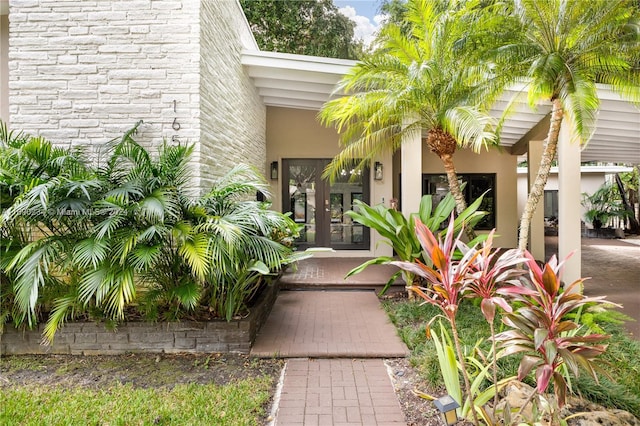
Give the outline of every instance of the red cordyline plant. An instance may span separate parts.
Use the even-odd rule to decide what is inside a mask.
[[[502,251],[493,247],[493,237],[496,230],[492,230],[480,249],[478,249],[471,267],[471,280],[467,282],[464,290],[467,297],[481,299],[481,310],[490,327],[493,359],[492,365],[494,386],[496,386],[496,391],[494,397],[494,408],[497,404],[498,400],[497,357],[494,321],[497,307],[501,308],[508,313],[512,313],[512,308],[502,295],[504,284],[513,283],[514,278],[526,272],[522,269],[516,267],[521,264],[527,260],[519,249],[513,249]]]
[[[552,381],[557,403],[560,408],[566,403],[567,382],[559,370],[563,363],[576,376],[581,366],[597,380],[597,372],[605,373],[593,360],[606,350],[607,345],[599,344],[609,336],[598,334],[578,335],[579,324],[569,318],[569,314],[588,304],[603,303],[603,297],[585,297],[582,293],[582,286],[584,279],[579,279],[568,285],[562,285],[561,276],[563,262],[559,263],[554,255],[541,269],[530,253],[525,252],[529,272],[528,277],[522,277],[521,284],[504,288],[500,291],[507,294],[522,305],[517,310],[503,315],[503,322],[512,329],[495,336],[503,349],[501,356],[517,353],[524,353],[518,372],[518,379],[521,380],[535,369],[536,389],[525,405],[529,403],[536,394],[544,394]]]
[[[471,266],[471,278],[465,287],[465,291],[471,298],[481,298],[481,311],[488,322],[493,323],[497,306],[508,312],[513,312],[509,303],[502,295],[509,293],[502,291],[503,284],[509,282],[513,284],[512,278],[526,273],[521,269],[515,267],[520,264],[524,263],[528,260],[519,249],[513,249],[502,251],[493,247],[493,237],[496,230],[492,230],[483,245],[481,249],[469,249],[477,251]]]
[[[416,218],[415,231],[424,252],[424,257],[431,265],[426,264],[417,259],[415,263],[398,261],[390,263],[423,278],[428,282],[427,286],[414,285],[410,288],[427,303],[438,306],[451,325],[453,337],[465,384],[465,392],[471,398],[471,387],[458,334],[455,320],[463,290],[470,278],[472,267],[478,252],[470,249],[459,240],[463,230],[455,237],[454,224],[454,218],[452,214],[444,240],[434,235],[420,220]],[[463,254],[462,258],[457,261],[455,256],[456,249],[462,250]],[[471,410],[476,424],[479,424],[475,410]]]

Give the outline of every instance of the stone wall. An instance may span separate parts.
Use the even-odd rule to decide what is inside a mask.
[[[203,1],[201,12],[201,59],[200,63],[201,87],[201,142],[200,146],[202,187],[207,187],[212,178],[217,177],[238,163],[246,163],[254,166],[264,173],[266,161],[266,110],[255,87],[241,64],[241,48],[257,48],[241,8],[235,0],[222,1]]]
[[[157,143],[176,134],[185,140],[199,138],[199,0],[122,0],[89,2],[70,0],[16,0],[10,2],[9,18],[10,24],[9,68],[10,110],[12,127],[45,137],[60,145],[81,144],[94,148],[119,135],[140,119],[146,123],[141,129],[140,140]],[[171,126],[175,117],[181,125],[178,133]],[[173,99],[177,100],[174,114]]]
[[[100,155],[102,145],[130,128],[139,120],[144,120],[136,140],[147,146],[159,146],[163,138],[196,144],[194,156],[194,184],[202,189],[209,185],[212,178],[222,175],[233,165],[243,161],[265,169],[265,108],[240,63],[240,53],[243,48],[256,48],[238,0],[119,0],[97,1],[57,0],[11,0],[9,10],[9,111],[12,128],[43,136],[60,145],[84,145],[93,156]]]
[[[155,353],[224,353],[228,352],[249,353],[251,347],[261,326],[266,320],[277,297],[278,287],[277,283],[269,286],[252,308],[249,316],[243,319],[229,322],[223,320],[202,322],[148,323],[144,322],[123,324],[115,330],[108,330],[103,324],[87,323],[68,323],[57,332],[53,345],[45,346],[41,344],[44,325],[40,325],[39,330],[21,331],[9,326],[0,334],[0,354],[37,354],[110,355],[138,352]]]

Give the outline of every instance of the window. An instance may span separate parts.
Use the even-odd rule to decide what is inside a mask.
[[[496,174],[457,174],[461,183],[466,183],[463,192],[468,205],[481,195],[486,192],[484,196],[483,201],[479,209],[488,212],[488,215],[483,218],[478,224],[475,229],[482,230],[489,230],[495,228],[495,219],[496,205],[495,188]],[[423,178],[422,191],[423,195],[430,194],[432,195],[434,206],[438,204],[447,193],[449,189],[447,178],[445,174],[423,174]]]
[[[558,215],[558,190],[544,190],[544,213],[545,219],[550,219],[552,218],[557,219]]]

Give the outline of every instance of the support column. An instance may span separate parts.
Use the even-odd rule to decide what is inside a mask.
[[[544,216],[544,196],[538,204],[531,221],[529,236],[529,250],[536,260],[545,261],[545,256]],[[528,190],[530,191],[538,173],[540,166],[540,160],[543,150],[543,141],[529,141],[528,146],[527,158],[528,168]]]
[[[575,252],[570,260],[565,263],[563,280],[568,283],[572,282],[581,277],[581,224],[580,157],[580,145],[576,142],[571,142],[570,126],[563,122],[560,132],[558,146],[558,183],[559,187],[558,198],[559,218],[558,216],[559,242],[558,256],[560,260],[565,259],[571,252]]]
[[[417,129],[404,135],[401,146],[401,203],[402,213],[408,217],[410,213],[418,213],[420,201],[422,194],[422,148],[421,131]]]

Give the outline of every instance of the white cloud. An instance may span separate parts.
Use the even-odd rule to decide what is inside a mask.
[[[382,15],[377,15],[373,18],[374,22],[371,22],[371,19],[365,16],[358,15],[355,9],[351,6],[347,6],[339,8],[339,12],[353,21],[357,25],[354,29],[354,38],[363,41],[366,46],[370,46],[375,37],[375,32],[379,29],[380,25],[384,18]]]

